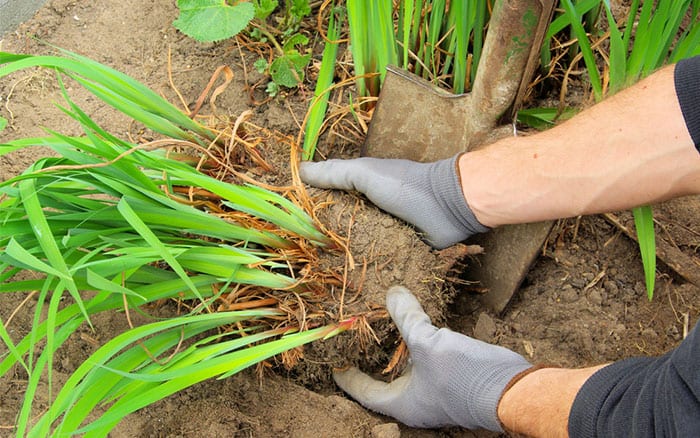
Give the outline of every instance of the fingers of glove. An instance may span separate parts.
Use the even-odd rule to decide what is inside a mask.
[[[407,288],[400,286],[393,286],[388,290],[386,298],[387,308],[407,346],[410,351],[425,345],[429,338],[435,334],[438,330],[431,322],[429,317],[424,311],[421,305],[416,298]]]
[[[344,160],[334,159],[321,162],[304,162],[300,163],[299,171],[302,181],[316,187],[346,190],[357,190],[365,193],[368,185],[368,180],[372,178],[373,172],[369,171],[367,164],[367,158],[358,158],[360,159]]]
[[[402,407],[406,401],[406,388],[409,382],[410,376],[410,369],[402,376],[389,383],[382,382],[374,379],[353,366],[352,368],[345,371],[334,371],[333,376],[335,381],[340,388],[361,404],[369,409],[403,420],[397,417],[400,413]]]
[[[490,344],[452,331],[448,329],[439,329],[433,325],[415,296],[407,288],[400,286],[393,286],[388,290],[386,298],[387,309],[398,328],[411,354],[412,359],[425,365],[429,362],[444,358],[436,356],[435,349],[440,347],[442,354],[449,351],[455,354],[475,354],[474,360],[483,362],[505,360],[510,360],[520,356],[508,349]]]

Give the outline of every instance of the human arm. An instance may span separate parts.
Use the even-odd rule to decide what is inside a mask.
[[[623,360],[604,367],[590,376],[578,392],[571,408],[568,428],[571,436],[581,437],[624,436],[644,437],[673,436],[681,437],[700,436],[700,340],[700,321],[676,348],[661,357],[640,357]]]
[[[566,122],[542,133],[502,139],[483,149],[461,155],[455,167],[444,166],[450,160],[424,165],[403,160],[386,160],[367,158],[302,164],[301,174],[303,181],[324,188],[356,189],[364,193],[379,207],[417,226],[434,247],[445,247],[491,227],[624,209],[692,193],[700,193],[700,158],[695,147],[700,141],[700,98],[697,84],[700,79],[700,56],[674,66],[669,66],[631,87],[582,112]],[[440,191],[439,178],[447,183],[456,177],[462,196],[453,196],[455,189]],[[466,222],[451,219],[457,212]]]
[[[390,383],[376,381],[356,368],[333,373],[337,384],[365,407],[393,417],[408,425],[416,427],[435,427],[457,425],[472,429],[480,428],[536,437],[603,436],[697,436],[700,431],[700,370],[697,366],[700,356],[700,336],[697,325],[678,348],[659,358],[634,358],[612,364],[579,369],[532,367],[525,358],[510,350],[473,339],[445,328],[439,329],[432,324],[415,297],[406,288],[394,287],[387,292],[387,308],[408,347],[409,365],[403,375]]]
[[[408,425],[418,427],[460,426],[472,429],[480,428],[495,431],[503,431],[503,427],[512,432],[544,437],[566,436],[569,409],[580,386],[597,368],[574,370],[533,367],[525,358],[510,350],[473,339],[445,328],[439,329],[433,326],[417,300],[406,288],[392,287],[387,293],[387,308],[407,346],[410,355],[409,365],[403,375],[390,383],[376,381],[356,368],[334,372],[334,378],[340,387],[367,408],[391,416]]]
[[[555,438],[568,436],[568,426],[571,407],[578,392],[591,375],[605,365],[579,369],[545,368],[536,370],[519,380],[505,391],[498,406],[498,417],[506,429],[517,434],[532,437],[548,437]]]
[[[700,57],[674,67],[668,67],[629,89],[583,112],[558,128],[534,136],[505,139],[482,150],[462,155],[454,169],[463,193],[461,201],[482,227],[525,222],[621,209],[693,193],[700,193],[700,162],[696,148],[700,140]],[[415,357],[434,358],[450,350],[438,350],[435,343],[425,342],[416,349],[409,345],[414,363],[423,363],[423,376],[413,371],[396,383],[388,384],[373,383],[356,369],[335,375],[339,386],[368,407],[395,417],[401,421],[426,427],[444,425],[445,404],[461,413],[475,409],[492,424],[499,421],[514,432],[545,436],[566,436],[567,430],[578,436],[579,431],[607,432],[613,436],[629,434],[635,425],[662,424],[669,430],[677,426],[687,426],[698,432],[700,382],[697,365],[700,346],[691,347],[695,358],[685,362],[688,377],[682,378],[672,372],[678,366],[653,359],[632,359],[598,369],[567,370],[545,369],[532,371],[504,390],[519,373],[504,373],[488,391],[504,394],[500,404],[493,404],[493,397],[480,398],[477,390],[469,391],[470,399],[447,396],[449,389],[435,384],[448,368],[453,380],[465,379],[464,386],[483,388],[483,379],[473,380],[474,374],[470,359],[458,367],[451,361],[436,367]],[[431,167],[418,167],[392,160],[392,184],[381,184],[383,160],[364,159],[332,162],[332,169],[325,163],[307,164],[301,178],[314,185],[373,192],[367,197],[383,209],[384,198],[399,206],[405,220],[417,225],[413,218],[430,218],[432,211],[419,202],[401,203],[404,182],[415,170],[426,182],[435,179]],[[444,337],[455,340],[450,345],[478,358],[490,347],[456,334]],[[690,387],[696,399],[687,396],[688,403],[678,402],[670,385]],[[469,427],[491,427],[470,415],[466,418],[451,416],[453,423]],[[472,232],[466,229],[447,238],[468,237]],[[636,405],[636,394],[644,394],[647,405]],[[685,91],[678,88],[678,66],[685,85]],[[414,404],[425,408],[416,412],[403,409]],[[626,429],[616,435],[612,432],[616,424]],[[608,376],[615,376],[614,388],[606,383]],[[658,394],[666,403],[650,403]],[[510,364],[516,362],[512,355],[504,354]],[[439,193],[429,190],[425,195],[439,197]],[[610,396],[612,390],[622,395],[621,399]],[[635,373],[642,365],[648,373]],[[439,407],[437,412],[427,408],[434,405]],[[649,402],[656,410],[650,413]]]
[[[478,220],[488,227],[620,210],[694,193],[700,193],[700,159],[679,103],[674,78],[675,66],[668,66],[629,88],[585,110],[571,119],[549,130],[534,135],[504,139],[484,149],[462,155],[459,162],[463,192]],[[700,64],[700,58],[695,58],[695,64]]]

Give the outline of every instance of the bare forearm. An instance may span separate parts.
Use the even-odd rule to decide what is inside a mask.
[[[498,407],[498,418],[507,430],[522,435],[533,437],[568,437],[569,413],[574,400],[579,390],[590,376],[604,365],[581,369],[568,369],[546,368],[540,369],[527,375],[510,388],[502,397]]]
[[[548,131],[530,136],[504,139],[484,149],[463,155],[459,163],[463,191],[470,206],[481,223],[487,226],[529,222],[625,209],[674,197],[700,192],[700,157],[687,130],[675,92],[672,67],[668,67],[630,88],[584,111],[570,120]]]

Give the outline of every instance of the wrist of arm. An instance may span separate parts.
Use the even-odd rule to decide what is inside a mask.
[[[505,138],[485,148],[464,154],[459,161],[462,189],[477,219],[486,226],[492,227],[621,210],[700,192],[700,158],[684,118],[674,84],[674,71],[671,65],[628,88],[581,112],[571,119],[543,132],[532,135]]]
[[[595,367],[576,369],[540,368],[526,375],[505,391],[501,398],[497,411],[499,419],[506,430],[518,434],[535,437],[567,437],[569,413],[574,400],[580,388],[590,376],[605,365]]]

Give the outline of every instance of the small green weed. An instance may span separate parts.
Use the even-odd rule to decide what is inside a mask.
[[[261,57],[253,64],[258,72],[269,74],[272,80],[268,85],[266,90],[269,95],[275,97],[279,92],[281,86],[292,88],[297,86],[304,81],[304,72],[309,63],[311,58],[311,54],[302,54],[298,48],[306,46],[309,41],[307,37],[299,33],[295,33],[286,40],[283,46],[276,45],[278,56],[273,59],[271,63]]]
[[[287,1],[273,33],[267,23],[275,11],[279,9],[278,0],[257,0],[250,2],[243,1],[239,2],[216,0],[178,0],[179,16],[173,23],[176,28],[185,34],[201,42],[219,41],[233,37],[248,29],[251,37],[256,40],[269,42],[275,49],[275,57],[269,62],[263,59],[259,60],[255,66],[258,71],[269,74],[272,80],[267,89],[268,94],[275,96],[279,91],[281,86],[291,88],[296,87],[304,81],[304,72],[310,60],[310,54],[302,53],[309,39],[297,31],[302,20],[312,12],[308,0],[295,0]],[[281,34],[282,44],[275,35]]]

